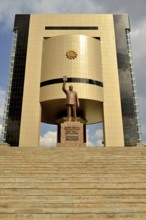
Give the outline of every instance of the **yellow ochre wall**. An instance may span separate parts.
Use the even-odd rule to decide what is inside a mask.
[[[63,35],[44,40],[43,47],[42,64],[42,68],[41,81],[45,81],[49,79],[60,78],[64,74],[70,77],[90,78],[95,80],[102,81],[101,58],[100,40],[90,37],[82,35]],[[71,49],[77,52],[77,58],[71,60],[66,57],[66,52],[70,51]]]
[[[82,99],[86,99],[86,105],[88,105],[87,99],[88,100],[96,99],[102,103],[103,102],[104,127],[105,139],[105,146],[124,146],[123,130],[121,108],[119,86],[118,70],[117,65],[116,50],[114,30],[113,15],[93,15],[89,14],[75,15],[67,14],[53,15],[39,15],[35,14],[30,16],[30,21],[27,56],[25,75],[24,92],[22,110],[22,114],[19,146],[32,146],[36,147],[39,146],[40,127],[41,115],[41,108],[40,101],[42,102],[49,98],[51,99],[51,96],[45,94],[49,94],[52,84],[49,88],[41,87],[41,93],[40,90],[40,82],[49,79],[45,71],[45,61],[42,57],[44,44],[52,40],[52,42],[58,39],[58,42],[64,41],[66,38],[66,42],[76,42],[75,44],[72,44],[72,48],[67,48],[67,44],[62,45],[58,43],[58,60],[54,61],[59,63],[56,66],[55,72],[60,75],[55,75],[55,78],[59,78],[64,75],[68,75],[66,62],[75,62],[70,64],[75,67],[70,71],[69,76],[79,77],[79,72],[83,78],[95,79],[103,82],[103,88],[92,85],[81,85],[84,87],[84,91],[80,91],[80,83],[75,83],[73,84],[78,94],[82,96]],[[71,60],[66,59],[61,69],[63,72],[60,71],[59,58],[62,59],[59,55],[69,49],[76,50],[78,51],[81,46],[81,38],[84,39],[84,53],[82,55],[86,61],[81,65],[78,58]],[[45,30],[45,26],[97,26],[99,30]],[[65,98],[61,90],[61,84],[55,85],[54,86],[56,94],[61,98]],[[90,55],[86,51],[85,43],[92,51],[90,47],[94,48]],[[92,62],[93,59],[93,67],[91,67],[92,74],[86,62]],[[95,64],[95,57],[99,57],[99,64],[97,60],[97,67]],[[96,39],[92,39],[91,37],[100,37],[100,41]],[[50,65],[49,70],[50,72],[55,69]],[[52,49],[52,53],[55,53],[55,49]],[[49,74],[49,78],[54,76]],[[88,68],[83,67],[85,64]],[[76,37],[76,41],[72,39]],[[51,53],[47,55],[51,57]],[[102,107],[101,106],[100,112],[101,114]],[[97,69],[99,72],[95,73]],[[98,49],[98,54],[96,50],[96,49]]]

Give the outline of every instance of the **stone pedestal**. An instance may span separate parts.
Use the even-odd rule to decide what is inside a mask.
[[[84,134],[84,125],[82,123],[78,122],[65,122],[61,124],[60,131],[60,143],[58,143],[58,146],[70,147],[75,146],[80,147],[84,147],[86,146]]]

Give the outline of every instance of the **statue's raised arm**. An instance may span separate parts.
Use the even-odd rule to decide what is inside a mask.
[[[63,81],[62,90],[66,93],[67,93],[66,86],[67,76],[63,76]]]

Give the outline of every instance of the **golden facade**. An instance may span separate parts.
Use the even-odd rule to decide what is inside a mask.
[[[40,127],[40,122],[50,123],[58,125],[66,120],[65,94],[62,91],[63,76],[67,75],[68,79],[67,86],[71,84],[77,92],[80,100],[80,107],[77,112],[78,120],[83,123],[88,124],[103,122],[104,126],[104,140],[105,146],[124,146],[125,143],[136,143],[137,139],[134,107],[133,98],[133,91],[131,81],[131,74],[129,64],[124,60],[128,55],[122,54],[120,45],[125,48],[126,53],[128,53],[126,37],[129,35],[124,31],[129,29],[128,15],[96,14],[61,14],[57,15],[53,14],[47,15],[33,14],[31,15],[18,15],[15,22],[14,29],[19,29],[18,33],[20,36],[21,30],[26,25],[28,29],[28,36],[23,29],[24,37],[22,34],[21,38],[27,38],[25,43],[26,51],[26,56],[24,72],[22,78],[24,78],[24,83],[21,87],[23,96],[21,98],[22,103],[19,110],[19,121],[16,117],[17,128],[14,133],[18,133],[17,139],[13,144],[18,143],[19,146],[33,146],[35,147],[39,145]],[[124,92],[124,78],[122,78],[125,72],[129,81],[129,91]],[[119,31],[119,24],[120,18],[123,22],[122,31]],[[129,102],[132,107],[130,111],[126,102]],[[135,135],[135,141],[130,138]],[[13,124],[11,119],[8,124]],[[123,33],[122,40],[119,38]],[[27,24],[22,25],[22,21]],[[122,41],[118,44],[119,39]],[[7,134],[12,132],[10,130]]]
[[[92,84],[80,83],[72,83],[81,101],[81,110],[87,123],[95,123],[104,120],[105,146],[124,146],[123,129],[121,111],[121,105],[120,101],[118,71],[116,56],[116,49],[114,31],[113,15],[31,15],[30,22],[26,64],[24,90],[22,110],[21,128],[19,146],[38,146],[40,130],[40,121],[43,121],[53,123],[61,119],[55,116],[60,111],[64,112],[64,94],[61,89],[62,84],[61,83],[40,87],[40,82],[60,78],[64,75],[70,77],[90,79],[103,82],[103,87],[97,86]],[[72,26],[81,27],[98,27],[98,30],[64,30],[53,30],[46,30],[45,26],[52,27],[68,27]],[[73,50],[78,53],[76,59],[71,60],[66,58],[66,51]],[[27,139],[28,136],[32,138]]]

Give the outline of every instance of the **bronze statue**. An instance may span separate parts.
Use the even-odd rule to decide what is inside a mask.
[[[77,94],[77,92],[73,91],[73,86],[71,85],[69,86],[69,90],[66,90],[66,84],[67,78],[65,75],[63,78],[63,83],[62,90],[65,92],[66,96],[66,101],[67,111],[68,121],[72,121],[72,117],[74,122],[75,121],[77,120],[77,114],[76,116],[77,108],[78,106],[79,108],[79,100]]]

